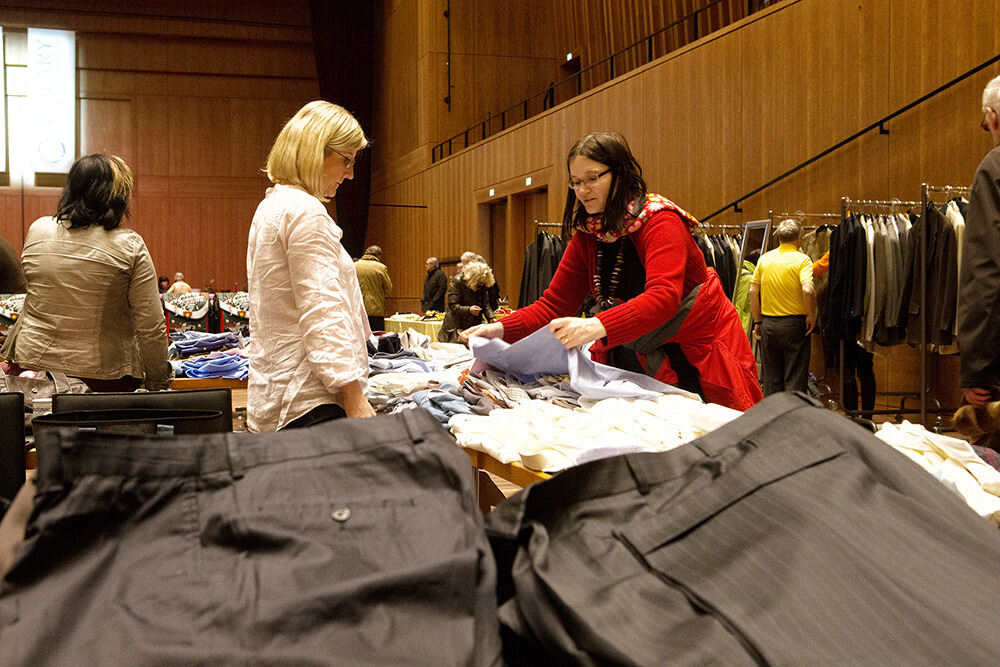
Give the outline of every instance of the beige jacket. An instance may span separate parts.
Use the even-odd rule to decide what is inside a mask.
[[[248,414],[249,431],[275,431],[319,405],[340,402],[342,386],[358,380],[364,388],[368,375],[367,339],[371,334],[352,260],[340,242],[343,233],[320,201],[298,186],[276,185],[268,189],[253,218],[249,234],[247,260],[250,323],[253,333],[249,343]]]
[[[391,292],[392,284],[386,265],[382,263],[370,255],[365,255],[354,264],[367,315],[384,317],[386,313],[385,308],[385,297]]]
[[[108,231],[99,226],[71,229],[49,216],[32,223],[25,240],[22,261],[28,283],[27,292],[21,314],[0,354],[25,369],[57,371],[75,377],[111,380],[128,375],[143,379],[147,389],[156,390],[168,388],[174,376],[167,358],[167,336],[164,316],[158,292],[156,272],[143,239],[135,231],[121,227]]]

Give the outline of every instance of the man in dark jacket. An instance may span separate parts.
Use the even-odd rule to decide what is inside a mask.
[[[966,401],[979,408],[988,401],[997,399],[993,391],[1000,383],[1000,257],[1000,75],[988,82],[983,94],[981,127],[990,133],[994,148],[984,157],[975,174],[969,197],[961,267],[958,315],[958,333],[960,352],[960,381]]]
[[[26,280],[18,254],[14,249],[4,238],[0,237],[0,294],[17,293],[26,293]]]
[[[443,313],[445,306],[445,297],[447,286],[447,279],[444,273],[440,268],[438,258],[431,257],[426,260],[425,267],[427,273],[425,279],[423,294],[421,301],[421,306],[423,313],[432,310]]]

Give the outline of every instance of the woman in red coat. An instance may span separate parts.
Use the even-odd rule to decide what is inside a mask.
[[[651,375],[660,381],[699,393],[706,400],[743,411],[762,399],[755,362],[737,313],[725,295],[715,269],[708,268],[691,232],[698,223],[692,216],[662,196],[648,193],[640,169],[624,138],[615,133],[592,133],[574,144],[567,159],[569,188],[562,226],[563,239],[570,239],[557,271],[541,299],[495,323],[477,325],[461,333],[463,338],[476,335],[514,342],[546,325],[567,349],[594,342],[590,350],[595,361]],[[586,307],[594,317],[574,317]]]

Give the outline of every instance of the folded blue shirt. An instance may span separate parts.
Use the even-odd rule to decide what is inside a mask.
[[[227,349],[235,347],[243,347],[245,343],[241,335],[235,332],[211,333],[192,331],[170,332],[171,344],[168,348],[168,355],[172,357],[187,356],[216,350]]]
[[[249,364],[249,358],[240,351],[228,351],[226,352],[215,352],[211,354],[186,360],[181,366],[186,376],[200,378],[219,378],[244,379],[248,376]]]
[[[458,413],[467,414],[473,414],[473,410],[463,398],[454,394],[450,390],[458,388],[454,384],[444,383],[440,389],[429,389],[416,392],[411,396],[415,403],[429,412],[441,423],[446,424],[451,416]]]
[[[372,372],[432,372],[434,369],[425,361],[415,357],[387,358],[377,358],[369,357],[369,367]]]

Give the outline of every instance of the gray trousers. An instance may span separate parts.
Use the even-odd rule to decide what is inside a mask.
[[[861,427],[797,394],[781,393],[765,399],[741,417],[699,439],[668,452],[611,457],[569,469],[504,501],[487,518],[486,527],[498,562],[500,614],[505,656],[511,664],[658,665],[753,664],[900,665],[995,664],[1000,653],[1000,635],[988,619],[1000,618],[1000,532],[936,479]]]
[[[811,347],[810,337],[805,335],[806,323],[804,314],[778,317],[763,316],[761,328],[762,370],[762,389],[765,396],[782,391],[808,391],[808,377]]]
[[[38,445],[37,493],[24,540],[0,588],[0,665],[80,664],[171,664],[350,665],[367,664],[490,665],[499,657],[494,563],[482,526],[469,459],[427,412],[415,410],[371,419],[341,419],[309,428],[271,434],[227,434],[146,439],[47,431]]]

